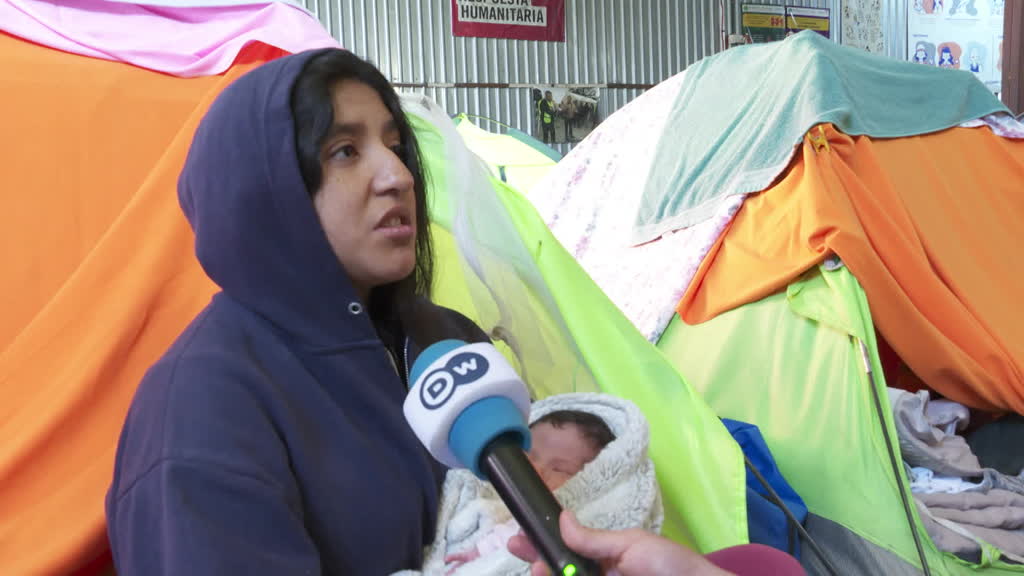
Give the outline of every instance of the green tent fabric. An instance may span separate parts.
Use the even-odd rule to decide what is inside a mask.
[[[543,143],[516,129],[508,128],[501,134],[490,132],[479,127],[465,114],[460,114],[454,118],[457,129],[469,148],[486,163],[495,177],[521,192],[527,193],[535,183],[542,179],[561,158],[559,153]]]
[[[536,398],[569,391],[601,391],[630,399],[642,409],[650,423],[652,459],[655,463],[665,506],[665,534],[705,552],[746,542],[745,479],[741,451],[713,411],[653,345],[645,340],[559,244],[526,198],[488,173],[467,149],[451,121],[430,101],[408,97],[402,103],[418,136],[428,180],[437,267],[434,300],[464,313],[488,331],[524,377]]]
[[[823,266],[810,271],[783,292],[725,313],[701,325],[686,325],[676,316],[657,345],[721,416],[751,422],[759,426],[783,473],[814,514],[837,523],[919,570],[922,566],[900,492],[911,498],[902,463],[894,468],[885,435],[894,443],[897,460],[900,453],[876,346],[873,325],[865,294],[853,276],[844,266],[830,271]],[[936,549],[912,507],[913,526],[932,575],[973,574],[1023,574],[1024,566],[1000,562],[998,550],[988,546],[977,566]],[[885,573],[897,572],[891,564]],[[874,380],[868,378],[868,365]]]

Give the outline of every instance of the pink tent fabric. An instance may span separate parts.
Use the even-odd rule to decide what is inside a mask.
[[[219,74],[228,69],[241,49],[251,42],[258,41],[292,53],[322,47],[335,47],[339,45],[312,15],[297,6],[280,2],[255,2],[245,5],[201,6],[197,7],[165,6],[98,0],[78,0],[72,3],[42,0],[0,0],[0,31],[45,46],[76,54],[120,62],[181,77],[195,77]]]

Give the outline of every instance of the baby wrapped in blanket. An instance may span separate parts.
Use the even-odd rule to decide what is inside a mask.
[[[641,411],[629,401],[605,394],[573,393],[549,397],[534,404],[531,409],[531,448],[528,458],[564,508],[572,510],[583,525],[603,529],[640,528],[659,532],[663,518],[663,510],[653,464],[648,456],[648,425]],[[529,566],[508,552],[506,542],[520,529],[491,485],[466,470],[451,470],[445,480],[435,539],[425,558],[423,575],[453,574],[459,576],[484,575],[529,574]]]

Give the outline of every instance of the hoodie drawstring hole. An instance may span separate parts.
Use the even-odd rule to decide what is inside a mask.
[[[363,309],[362,305],[357,302],[352,302],[348,305],[348,309],[351,314],[356,315],[362,313]]]

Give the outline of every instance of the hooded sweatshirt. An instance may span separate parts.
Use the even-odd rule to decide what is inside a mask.
[[[446,336],[476,342],[487,337],[466,318],[423,301],[402,304],[410,312],[391,358],[324,234],[298,167],[289,95],[296,78],[313,53],[303,53],[270,62],[240,78],[218,97],[198,128],[179,182],[179,201],[195,233],[196,254],[205,271],[221,290],[145,376],[136,393],[120,438],[113,481],[106,500],[108,530],[116,567],[120,576],[384,574],[421,565],[423,548],[432,540],[443,470],[424,450],[402,417],[407,372],[420,348]]]

